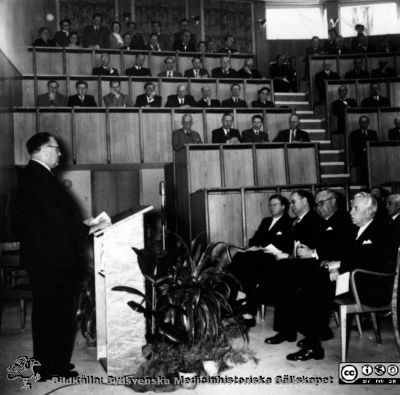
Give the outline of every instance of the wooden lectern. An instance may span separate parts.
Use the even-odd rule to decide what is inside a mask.
[[[146,327],[144,316],[131,309],[126,303],[131,300],[141,303],[141,298],[137,296],[123,292],[113,291],[112,288],[119,285],[134,287],[144,292],[144,278],[140,270],[135,252],[131,248],[144,249],[144,229],[143,214],[153,209],[152,205],[147,207],[141,207],[137,210],[131,209],[112,218],[112,225],[95,235],[94,242],[96,309],[97,345],[97,358],[106,370],[107,375],[118,376],[133,375],[142,361],[142,346],[146,343],[145,336]]]

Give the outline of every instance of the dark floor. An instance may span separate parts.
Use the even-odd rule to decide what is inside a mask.
[[[307,384],[296,385],[292,384],[282,385],[275,384],[263,385],[211,385],[201,384],[193,391],[181,389],[176,392],[180,394],[227,394],[231,395],[248,394],[313,394],[322,391],[326,394],[400,394],[400,386],[396,385],[391,386],[387,385],[383,386],[338,385],[338,363],[340,359],[340,347],[339,334],[333,319],[331,325],[336,337],[324,344],[326,355],[325,359],[320,361],[290,362],[285,359],[285,355],[297,349],[294,343],[285,343],[275,346],[263,344],[264,338],[273,334],[271,327],[272,309],[269,309],[265,321],[260,321],[250,334],[250,347],[254,350],[259,361],[258,365],[251,363],[237,366],[223,373],[229,376],[251,376],[256,377],[260,375],[274,378],[278,375],[315,376],[334,376],[334,384],[323,384],[318,386]],[[40,383],[33,383],[32,389],[28,391],[21,390],[21,379],[9,381],[6,376],[6,368],[20,355],[32,356],[32,349],[30,329],[30,310],[28,306],[28,318],[25,330],[19,329],[18,306],[9,304],[4,311],[2,330],[0,337],[0,395],[14,395],[19,393],[38,394],[43,395],[55,391],[56,395],[69,394],[129,394],[134,391],[123,386],[111,386],[91,384],[72,385],[61,388],[62,384],[50,382]],[[352,332],[349,349],[348,360],[364,362],[370,361],[379,362],[400,361],[400,356],[396,347],[393,334],[391,330],[390,321],[384,321],[382,329],[382,345],[377,345],[371,330],[366,330],[361,338],[356,331]],[[96,360],[96,350],[87,348],[84,340],[78,332],[72,363],[76,364],[76,369],[80,374],[101,376],[105,376],[103,369]]]

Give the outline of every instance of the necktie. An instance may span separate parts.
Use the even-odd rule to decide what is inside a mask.
[[[194,77],[197,77],[197,70],[194,70]]]
[[[83,103],[84,99],[83,95],[82,97],[81,95],[79,98],[82,103]]]
[[[183,99],[179,99],[179,103],[182,104],[183,104]]]
[[[172,77],[172,72],[170,71],[169,70],[168,77]]]
[[[234,98],[234,102],[237,103],[238,101],[238,99],[236,98]]]

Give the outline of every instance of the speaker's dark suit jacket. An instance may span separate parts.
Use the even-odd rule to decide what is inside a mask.
[[[142,67],[139,69],[136,68],[136,67],[132,67],[125,70],[125,74],[128,76],[151,76],[151,70],[148,68]]]
[[[361,165],[365,163],[366,157],[366,141],[374,141],[378,140],[378,136],[376,131],[368,129],[366,135],[359,129],[350,132],[350,148],[353,154],[353,158],[352,165]]]
[[[253,129],[250,129],[242,131],[242,142],[244,143],[263,142],[267,142],[269,141],[268,137],[268,133],[261,131],[257,134],[255,133]]]
[[[369,78],[369,72],[365,70],[360,70],[358,73],[356,70],[352,70],[345,73],[345,78],[348,79],[365,79]]]
[[[197,104],[196,103],[192,95],[186,95],[184,99],[184,103],[183,104],[179,104],[179,100],[177,95],[169,95],[166,102],[165,107],[176,107],[185,106],[187,105],[193,107]]]
[[[138,95],[136,99],[135,107],[141,107],[149,105],[152,107],[161,107],[161,103],[162,99],[161,96],[157,95],[154,96],[154,100],[150,103],[148,103],[146,94],[140,94],[142,95]]]
[[[85,48],[97,45],[101,48],[110,48],[109,35],[109,31],[105,26],[100,26],[97,32],[92,25],[84,27],[82,43],[84,48]]]
[[[389,130],[388,134],[389,138],[389,140],[400,140],[400,129],[396,127]]]
[[[226,143],[228,139],[229,140],[234,137],[238,138],[239,141],[241,141],[241,136],[239,130],[235,129],[230,129],[229,133],[226,136],[222,127],[221,128],[213,130],[212,133],[212,143],[216,143],[221,144]]]
[[[372,96],[371,96],[362,100],[361,105],[361,107],[389,107],[390,105],[389,101],[386,97],[380,96],[379,95],[379,100],[374,100],[376,99]]]
[[[196,107],[220,107],[220,103],[219,100],[215,99],[211,99],[210,105],[208,105],[208,104],[205,100],[201,99],[200,100],[196,102]]]
[[[232,107],[239,108],[246,108],[247,106],[247,102],[239,98],[237,102],[234,101],[233,98],[231,98],[229,99],[223,100],[221,104],[222,107],[229,107],[234,108]]]
[[[275,106],[273,102],[267,100],[264,104],[261,100],[257,99],[259,100],[252,101],[252,107],[255,108],[274,108]]]
[[[251,71],[250,75],[244,68],[241,68],[237,73],[237,78],[249,79],[250,78],[257,79],[261,79],[262,77],[259,71],[255,69],[251,70]]]
[[[85,95],[83,102],[80,100],[78,95],[71,95],[73,96],[69,96],[67,105],[73,107],[71,106],[91,107],[97,107],[96,101],[92,95]]]
[[[115,68],[111,68],[97,67],[92,69],[92,75],[111,75],[118,76],[119,74],[117,69]]]
[[[291,130],[287,129],[279,132],[277,136],[275,137],[274,142],[289,142],[290,135],[290,131]],[[303,142],[309,142],[310,140],[308,133],[302,130],[298,129],[296,131],[296,135],[294,141]]]
[[[331,103],[332,110],[332,114],[337,117],[337,131],[341,133],[344,133],[345,129],[345,108],[350,107],[357,107],[357,103],[354,99],[350,98],[347,98],[344,100],[339,99]]]
[[[219,68],[214,68],[212,71],[212,78],[237,78],[237,73],[235,69],[229,68],[228,72],[226,73],[220,68],[222,67],[217,67]]]
[[[194,74],[194,70],[193,68],[191,69],[185,70],[184,75],[184,77],[189,78],[195,78]],[[208,71],[204,68],[202,68],[198,70],[198,76],[202,77],[204,76],[208,76]]]

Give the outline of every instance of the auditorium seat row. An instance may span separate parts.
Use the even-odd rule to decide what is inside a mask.
[[[60,76],[56,77],[48,75],[38,77],[30,76],[26,76],[22,77],[22,93],[23,101],[22,106],[35,106],[36,102],[36,97],[40,94],[47,93],[47,81],[54,79],[59,82],[59,88],[58,92],[67,96],[76,94],[76,89],[75,85],[78,80],[85,80],[88,84],[88,94],[94,96],[98,106],[103,106],[103,96],[111,91],[109,85],[111,79],[117,79],[121,81],[121,92],[129,95],[130,98],[134,105],[137,96],[144,93],[144,85],[148,82],[154,82],[156,87],[156,93],[162,96],[162,106],[166,102],[168,95],[176,94],[176,89],[178,85],[184,83],[188,85],[189,94],[193,95],[196,101],[201,100],[201,88],[205,86],[211,87],[212,97],[221,100],[229,99],[231,96],[230,88],[233,83],[237,83],[242,87],[240,97],[247,102],[250,108],[251,102],[258,99],[257,92],[262,87],[267,87],[271,90],[270,101],[274,100],[273,90],[271,80],[261,79],[228,79],[230,80],[220,79],[154,78],[150,77],[109,77],[87,76]]]
[[[160,163],[173,162],[171,132],[181,127],[182,114],[189,113],[193,116],[193,125],[192,129],[198,132],[205,143],[211,142],[211,130],[221,127],[221,119],[223,114],[231,109],[203,109],[195,108],[189,109],[125,108],[47,108],[14,108],[14,117],[15,164],[25,164],[28,159],[25,147],[26,140],[35,132],[44,131],[53,133],[59,138],[65,154],[65,162],[71,164]],[[251,127],[251,117],[256,114],[264,115],[266,128],[272,141],[279,131],[288,127],[288,119],[291,109],[267,109],[263,111],[255,109],[235,109],[234,114],[234,127],[241,131]]]
[[[202,56],[198,53],[159,52],[145,51],[102,50],[36,47],[27,48],[32,52],[32,73],[40,75],[45,74],[57,75],[68,74],[86,75],[91,74],[94,67],[98,67],[101,54],[105,52],[110,55],[112,67],[116,68],[120,75],[124,73],[126,69],[134,65],[135,57],[138,53],[145,55],[145,62],[143,67],[150,68],[153,76],[165,70],[163,61],[166,57],[171,56],[176,59],[176,69],[182,73],[186,70],[192,67],[191,61],[194,56]],[[203,67],[207,69],[210,74],[213,68],[219,67],[221,56],[230,56],[226,54],[207,53],[202,55],[203,63]],[[245,58],[254,58],[254,54],[243,54],[239,55],[231,55],[231,67],[236,70],[242,69]]]

